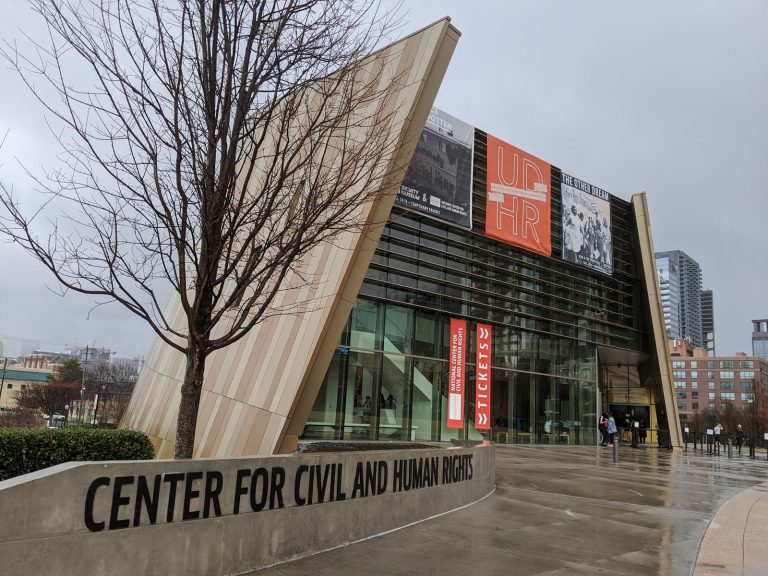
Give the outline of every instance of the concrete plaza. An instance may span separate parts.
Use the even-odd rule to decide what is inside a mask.
[[[745,455],[713,456],[700,452],[621,447],[617,465],[609,448],[566,446],[497,446],[497,490],[489,497],[465,508],[377,537],[310,557],[257,571],[262,576],[423,575],[536,575],[561,576],[586,574],[723,576],[729,574],[744,576],[768,573],[768,547],[762,544],[768,536],[768,488],[759,486],[768,480],[768,463],[763,452],[753,461]]]

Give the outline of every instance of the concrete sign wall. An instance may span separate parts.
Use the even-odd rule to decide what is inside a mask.
[[[493,491],[495,469],[491,445],[474,448],[385,451],[181,461],[150,461],[65,464],[0,483],[0,553],[4,575],[156,575],[178,574],[207,576],[237,574],[369,537],[479,500]]]

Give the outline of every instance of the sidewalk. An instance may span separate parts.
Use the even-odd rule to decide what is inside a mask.
[[[702,541],[693,576],[724,576],[728,575],[755,576],[768,574],[768,487],[768,482],[736,495],[721,506],[710,523]]]
[[[708,575],[742,574],[738,556],[743,553],[744,574],[768,574],[768,565],[758,540],[768,535],[768,489],[760,486],[768,476],[768,463],[764,460],[750,461],[745,455],[733,457],[620,446],[620,462],[614,465],[610,448],[520,445],[497,447],[497,489],[490,497],[469,507],[372,539],[256,572],[262,576],[356,576],[362,573],[385,576],[406,575],[535,575],[558,576],[606,574],[634,576],[677,575]]]

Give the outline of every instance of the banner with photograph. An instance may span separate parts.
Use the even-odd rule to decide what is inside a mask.
[[[547,256],[551,256],[551,165],[489,134],[487,134],[487,170],[486,235],[516,246]]]
[[[474,133],[473,127],[436,108],[432,109],[395,202],[398,205],[413,209],[433,217],[453,223],[468,229],[472,228],[472,172]]]
[[[561,185],[562,203],[562,256],[565,261],[571,262],[611,276],[613,271],[610,194],[603,190],[563,172]]]

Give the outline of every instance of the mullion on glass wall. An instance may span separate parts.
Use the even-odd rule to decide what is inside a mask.
[[[626,295],[621,295],[596,284],[592,281],[585,284],[587,290],[577,290],[573,285],[569,288],[573,294],[581,294],[575,302],[580,302],[579,309],[573,312],[583,312],[581,308],[585,303],[595,311],[592,315],[595,328],[589,331],[595,335],[590,340],[598,342],[610,342],[612,335],[621,335],[620,330],[636,330],[632,306],[626,308],[626,302],[618,303],[614,298],[626,299]],[[539,269],[535,275],[526,280],[524,276],[518,284],[522,284],[523,288],[511,282],[508,289],[525,298],[526,293],[531,294],[533,302],[538,303],[541,310],[545,309],[563,311],[573,308],[566,295],[556,292],[563,289],[558,278],[568,279],[564,276],[550,277],[553,271],[546,269]],[[443,286],[449,297],[442,306],[447,312],[459,314],[464,313],[465,307],[460,301],[455,303],[450,298],[459,299],[488,300],[488,304],[493,304],[493,297],[477,291],[476,278],[482,274],[467,273],[462,276],[457,276],[454,280],[464,282],[465,278],[470,280],[469,284],[473,289],[473,296],[467,296],[464,289],[458,289],[447,283]],[[397,281],[398,290],[391,295],[411,295],[411,302],[440,306],[439,300],[425,288],[426,294],[415,293],[411,275],[398,272],[389,279]],[[395,264],[399,271],[412,270],[416,263]],[[628,332],[624,339],[624,345],[639,340],[637,335]],[[431,280],[421,282],[433,289],[437,283],[435,277],[436,273]],[[486,276],[493,277],[495,265],[485,268]],[[527,282],[537,282],[531,285],[532,292],[528,292],[524,287]],[[594,301],[596,288],[600,294],[600,302]],[[412,238],[412,249],[416,249],[416,238]],[[418,235],[415,223],[411,233]],[[595,329],[603,324],[607,328]],[[418,279],[418,273],[414,273],[414,277]],[[620,327],[614,324],[620,321]],[[619,341],[614,345],[622,345]],[[630,314],[624,313],[625,308]],[[401,223],[406,220],[402,218]]]
[[[442,286],[447,298],[445,308],[452,312],[466,309],[465,299],[471,300],[475,307],[501,307],[506,311],[512,306],[519,306],[518,300],[478,289],[477,282],[472,291],[473,296],[467,298],[465,289],[443,284]],[[414,294],[414,303],[418,303],[431,307],[440,305],[440,299],[434,295],[440,286],[438,282],[423,280],[416,280],[417,275],[397,274],[388,276],[390,284]],[[603,308],[580,308],[570,313],[571,318],[565,321],[566,326],[577,318],[582,318],[590,310],[597,310],[590,313],[596,319],[591,321],[594,327],[590,330],[600,338],[608,338],[612,336],[622,336],[622,331],[626,332],[624,339],[629,342],[634,341],[637,337],[632,333],[638,331],[624,326],[617,327],[599,320],[600,317],[607,318],[611,314],[602,312]],[[564,322],[556,317],[566,312],[562,309],[544,304],[540,295],[535,297],[529,307],[531,317],[540,319],[537,321],[544,324],[538,330],[547,330],[546,325],[550,322]],[[470,311],[468,315],[473,315],[486,320],[490,316],[485,312],[477,314]],[[524,295],[528,292],[517,289],[517,296]],[[526,313],[524,309],[518,307],[517,311],[520,315]],[[375,274],[369,274],[369,280],[375,278]],[[456,302],[455,306],[450,305],[451,298]],[[546,313],[547,317],[542,317],[541,313]],[[532,298],[536,292],[530,292]],[[553,333],[564,333],[560,330]],[[418,284],[414,291],[414,283]],[[531,304],[537,304],[534,308]]]

